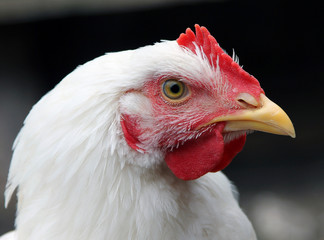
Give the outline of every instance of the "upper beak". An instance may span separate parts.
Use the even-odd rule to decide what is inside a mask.
[[[255,130],[270,133],[282,135],[288,135],[295,139],[295,131],[292,123],[287,114],[276,104],[269,99],[262,93],[260,96],[260,107],[256,108],[252,108],[238,111],[233,114],[216,117],[206,124],[202,125],[205,126],[218,122],[225,121],[226,125],[223,132],[228,132],[244,130]]]

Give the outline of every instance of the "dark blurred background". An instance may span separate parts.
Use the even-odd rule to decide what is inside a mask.
[[[31,108],[39,99],[77,66],[108,52],[132,49],[157,42],[161,39],[174,40],[188,27],[193,28],[195,23],[206,26],[225,50],[231,55],[233,47],[246,71],[254,75],[260,82],[268,97],[282,107],[293,121],[297,135],[297,139],[260,133],[255,133],[249,136],[245,148],[224,172],[236,185],[240,193],[240,204],[254,224],[260,240],[324,240],[324,150],[323,63],[323,28],[322,7],[307,1],[207,1],[165,0],[137,1],[117,0],[104,2],[97,0],[49,1],[31,0],[23,2],[22,0],[12,1],[5,0],[0,2],[0,193],[4,191],[11,155],[11,146],[26,116]],[[16,202],[15,197],[7,210],[3,208],[4,198],[0,196],[0,235],[13,228]]]

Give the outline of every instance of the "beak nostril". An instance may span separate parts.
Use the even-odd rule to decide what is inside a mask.
[[[251,95],[247,93],[240,93],[237,97],[236,99],[239,105],[245,108],[256,108],[260,106],[260,103]]]

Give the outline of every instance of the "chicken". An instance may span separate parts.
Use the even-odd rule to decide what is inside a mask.
[[[188,240],[192,239],[243,240],[256,239],[253,228],[235,199],[230,181],[221,172],[242,149],[246,139],[246,134],[254,130],[295,137],[293,125],[282,109],[267,98],[258,81],[240,67],[238,63],[225,53],[205,27],[195,26],[195,33],[189,29],[175,41],[165,41],[134,50],[106,54],[79,67],[66,77],[32,108],[14,144],[14,149],[5,196],[7,205],[15,189],[17,189],[18,205],[16,221],[16,230],[1,239],[38,240],[141,239],[167,239]]]

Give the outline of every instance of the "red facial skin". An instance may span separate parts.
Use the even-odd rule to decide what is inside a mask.
[[[148,97],[152,103],[154,128],[148,128],[140,123],[145,121],[139,116],[131,116],[124,114],[121,123],[125,138],[129,146],[138,151],[143,152],[157,148],[165,152],[165,160],[168,166],[177,177],[183,180],[193,180],[200,177],[209,172],[215,172],[223,169],[228,165],[238,152],[242,150],[245,142],[246,136],[244,135],[228,143],[224,143],[223,130],[227,122],[222,122],[208,126],[202,129],[196,130],[197,127],[208,122],[212,119],[219,116],[233,113],[243,108],[228,96],[225,104],[223,97],[215,96],[213,91],[197,86],[190,85],[190,80],[185,80],[190,91],[190,95],[177,104],[168,102],[163,96],[161,89],[161,83],[163,79],[150,82],[144,86],[141,93]],[[151,141],[157,133],[160,136],[158,142]],[[232,101],[231,108],[225,107],[229,105],[228,101]]]
[[[158,149],[165,152],[165,160],[168,166],[177,177],[184,180],[194,180],[209,172],[215,172],[221,170],[227,166],[235,156],[243,148],[246,138],[245,134],[224,144],[224,128],[227,122],[221,122],[197,129],[200,126],[204,125],[217,117],[235,113],[244,108],[237,102],[237,98],[240,93],[247,93],[251,95],[259,102],[260,93],[264,93],[258,81],[252,76],[246,72],[221,49],[215,39],[211,36],[206,28],[195,25],[196,35],[189,29],[177,39],[177,43],[182,47],[196,53],[196,47],[200,48],[207,57],[211,66],[218,66],[223,77],[231,87],[225,91],[219,91],[221,82],[217,82],[217,79],[187,79],[177,75],[170,79],[176,79],[186,84],[189,94],[180,101],[170,101],[164,97],[161,88],[162,82],[170,78],[171,74],[166,78],[154,79],[146,84],[139,92],[144,95],[150,100],[152,107],[152,116],[148,125],[143,123],[148,121],[139,115],[133,116],[122,114],[121,124],[125,138],[129,146],[138,151],[143,152]]]

